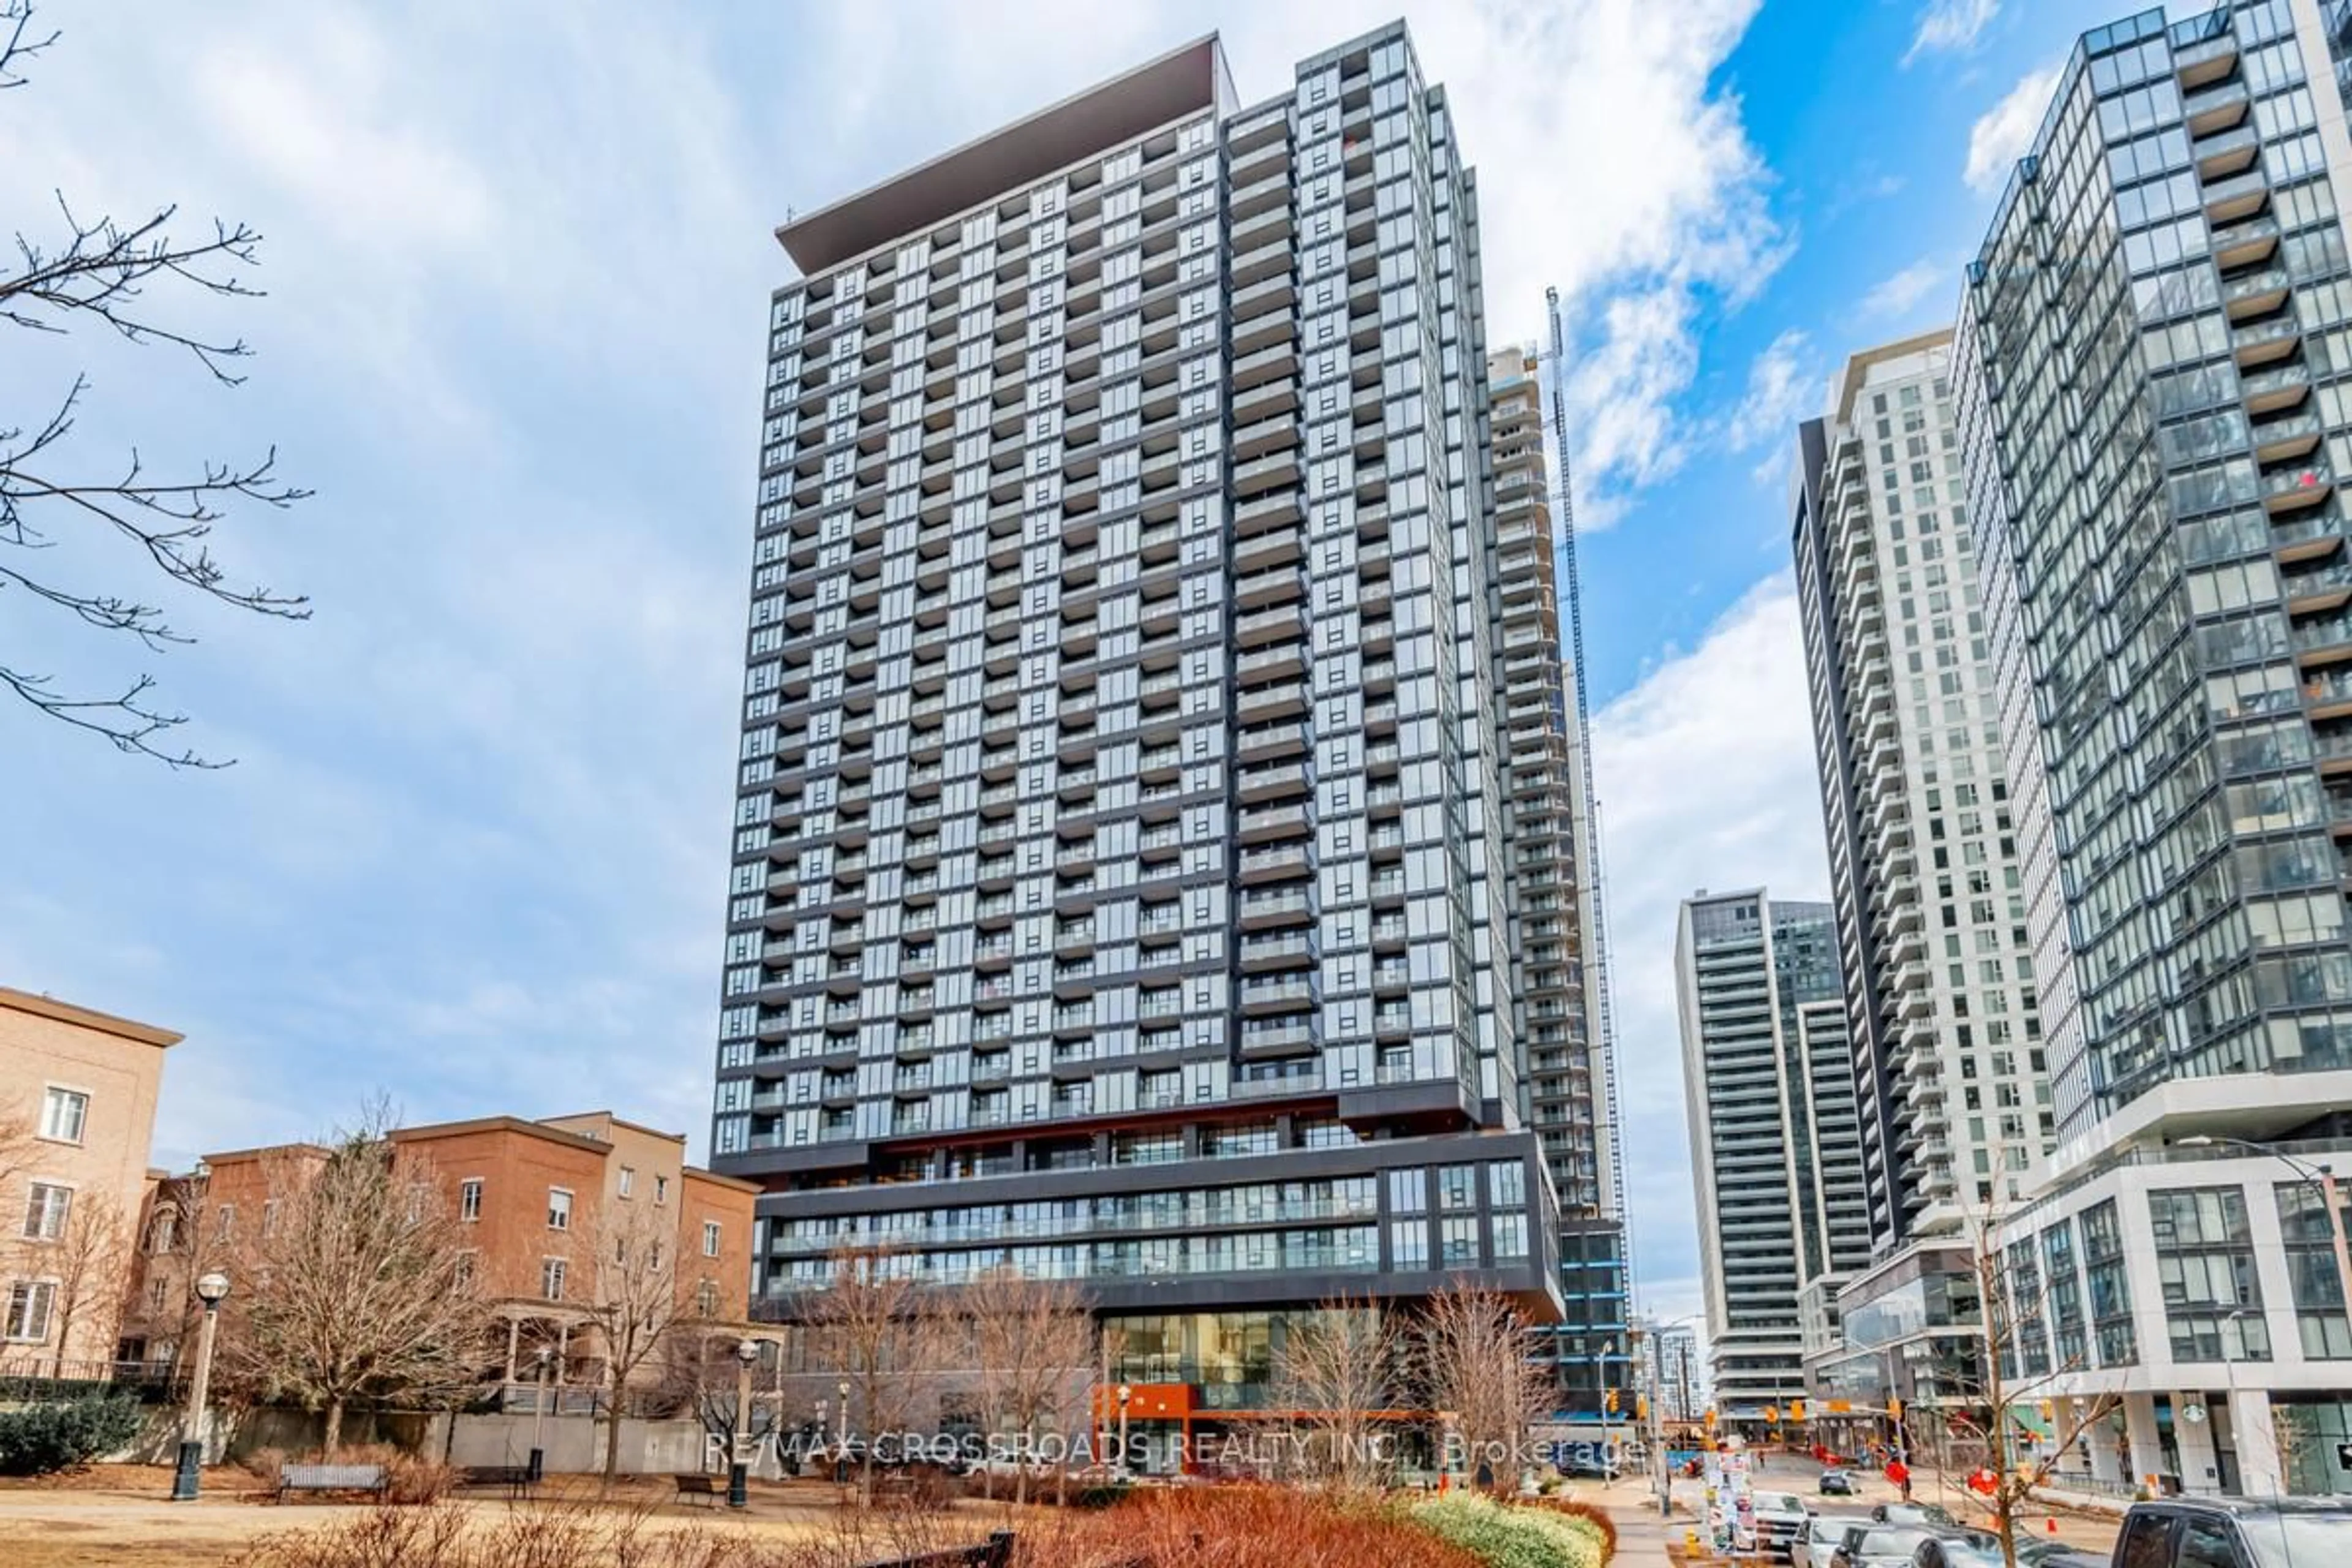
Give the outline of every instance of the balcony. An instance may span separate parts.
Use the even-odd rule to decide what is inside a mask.
[[[2266,464],[2284,462],[2308,456],[2316,447],[2323,433],[2319,417],[2311,412],[2253,424],[2251,436],[2258,460]]]
[[[2204,138],[2243,121],[2249,104],[2248,87],[2242,77],[2232,77],[2182,94],[2181,110],[2192,137]]]
[[[2241,370],[2250,370],[2282,360],[2294,352],[2302,341],[2300,323],[2289,313],[2234,327],[2231,334],[2231,346]]]
[[[2338,561],[2310,572],[2282,574],[2282,590],[2291,615],[2316,614],[2340,607],[2352,596],[2352,563]]]
[[[2263,505],[2273,517],[2302,510],[2319,504],[2334,493],[2333,477],[2323,468],[2305,467],[2263,475],[2259,485]]]
[[[2200,178],[2209,184],[2248,169],[2253,163],[2260,144],[2254,126],[2241,124],[2233,128],[2199,138],[2191,148]]]
[[[2338,618],[2334,620],[2306,623],[2291,627],[2290,639],[2300,663],[2309,667],[2338,662],[2352,658],[2352,619]]]
[[[2248,411],[2256,416],[2265,415],[2298,405],[2305,400],[2310,389],[2310,371],[2299,362],[2277,366],[2241,377],[2241,393]]]
[[[2173,71],[2180,79],[2180,91],[2193,91],[2199,87],[2209,87],[2237,68],[2237,33],[2232,33],[2226,12],[2215,12],[2221,24],[2208,37],[2173,47]]]
[[[2275,216],[2264,214],[2214,228],[2211,238],[2212,252],[2217,265],[2226,271],[2266,261],[2275,253],[2281,233]]]
[[[2217,229],[2249,217],[2261,211],[2269,201],[2270,190],[2262,169],[2252,168],[2228,177],[2204,183],[2203,207],[2209,223]]]
[[[2266,315],[2285,302],[2291,284],[2284,268],[2273,265],[2226,279],[2221,288],[2222,300],[2231,322],[2240,322]]]

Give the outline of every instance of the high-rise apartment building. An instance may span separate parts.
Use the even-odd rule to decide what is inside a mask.
[[[1171,1388],[1162,1407],[1209,1413],[1261,1400],[1294,1316],[1344,1295],[1410,1300],[1465,1278],[1559,1314],[1550,1166],[1523,1118],[1495,658],[1500,631],[1475,189],[1446,107],[1396,26],[1301,62],[1290,91],[1240,108],[1213,37],[1181,49],[780,229],[801,278],[773,295],[714,1132],[715,1165],[764,1184],[756,1289],[779,1311],[846,1245],[887,1245],[925,1279],[951,1281],[998,1263],[1081,1280],[1124,1334],[1123,1380]]]
[[[2125,1394],[2118,1429],[2060,1458],[2111,1479],[2169,1473],[2192,1489],[2325,1490],[2346,1485],[2332,1447],[2352,1429],[2352,1347],[2313,1163],[2336,1158],[2352,1098],[2352,939],[2347,932],[2344,760],[2352,751],[2352,584],[2338,474],[2352,474],[2352,280],[2341,214],[2352,206],[2338,9],[2295,0],[2237,0],[2173,23],[2151,10],[2084,35],[1971,269],[1958,342],[1958,414],[2011,767],[2061,1144],[2036,1191],[2002,1217],[2001,1241],[2021,1369]]]
[[[1792,538],[1849,1026],[1852,1032],[1874,1261],[1839,1287],[1836,1333],[1808,1336],[1808,1379],[1820,1397],[1876,1411],[1962,1401],[1981,1333],[1967,1249],[1949,1245],[2018,1196],[2031,1165],[2055,1144],[2017,824],[1955,423],[1950,331],[1943,330],[1856,353],[1833,382],[1827,415],[1801,426],[1791,492]]]
[[[1951,334],[1946,330],[1854,355],[1833,385],[1830,416],[1801,428],[1792,531],[1844,983],[1856,1058],[1874,1247],[1883,1256],[1914,1237],[1956,1234],[1966,1214],[2008,1197],[2052,1140],[2053,1124],[1990,656],[1967,515],[1948,363]]]
[[[1815,1313],[1825,1311],[1838,1283],[1871,1256],[1858,1117],[1834,914],[1828,904],[1774,900],[1761,889],[1694,896],[1681,905],[1675,953],[1685,1098],[1694,1158],[1711,1373],[1717,1405],[1727,1420],[1756,1424],[1773,1407],[1804,1396],[1808,1298]],[[1809,1332],[1835,1333],[1832,1322]]]
[[[1502,622],[1497,653],[1507,863],[1516,924],[1512,943],[1530,1125],[1541,1141],[1559,1205],[1559,1248],[1565,1315],[1550,1342],[1560,1392],[1558,1414],[1574,1422],[1602,1420],[1607,1389],[1630,1387],[1631,1326],[1627,1249],[1614,1126],[1613,1079],[1601,1019],[1601,893],[1581,716],[1572,697],[1562,657],[1581,658],[1563,634],[1556,531],[1544,443],[1546,409],[1537,353],[1516,347],[1491,355],[1487,368]]]

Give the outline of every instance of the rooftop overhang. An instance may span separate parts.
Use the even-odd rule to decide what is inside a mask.
[[[918,236],[965,210],[1190,114],[1233,100],[1220,40],[1213,34],[860,193],[794,219],[776,229],[777,238],[803,275],[814,275],[901,237]]]

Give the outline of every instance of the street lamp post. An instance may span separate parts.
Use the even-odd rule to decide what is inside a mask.
[[[2225,1136],[2198,1135],[2177,1140],[2177,1146],[2200,1148],[2221,1145],[2231,1146],[2275,1159],[2320,1188],[2328,1220],[2340,1293],[2348,1321],[2352,1321],[2352,1246],[2348,1246],[2336,1176],[2329,1163],[2309,1164],[2271,1145]]]
[[[544,1478],[543,1432],[547,1407],[551,1395],[551,1377],[553,1356],[552,1347],[541,1344],[536,1352],[536,1367],[537,1397],[534,1402],[534,1434],[527,1470],[529,1479],[535,1484]]]
[[[748,1508],[748,1458],[751,1405],[751,1377],[761,1353],[757,1341],[746,1339],[739,1342],[735,1352],[739,1365],[735,1422],[731,1435],[728,1487],[728,1506],[739,1510]]]
[[[1129,1408],[1133,1392],[1130,1385],[1123,1382],[1116,1389],[1118,1411],[1118,1474],[1123,1477],[1128,1473],[1129,1446]]]
[[[171,1500],[195,1500],[199,1496],[210,1370],[214,1351],[218,1307],[229,1293],[230,1280],[226,1274],[215,1270],[200,1277],[193,1287],[204,1308],[194,1368],[192,1377]]]
[[[837,1383],[839,1433],[835,1452],[835,1482],[837,1486],[845,1485],[847,1480],[851,1384],[845,1378]]]

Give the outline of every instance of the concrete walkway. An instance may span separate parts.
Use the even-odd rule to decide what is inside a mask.
[[[1670,1560],[1664,1548],[1667,1539],[1679,1540],[1690,1522],[1680,1514],[1672,1520],[1660,1520],[1654,1508],[1643,1509],[1612,1505],[1610,1511],[1618,1531],[1618,1550],[1612,1561],[1613,1568],[1669,1568]]]

